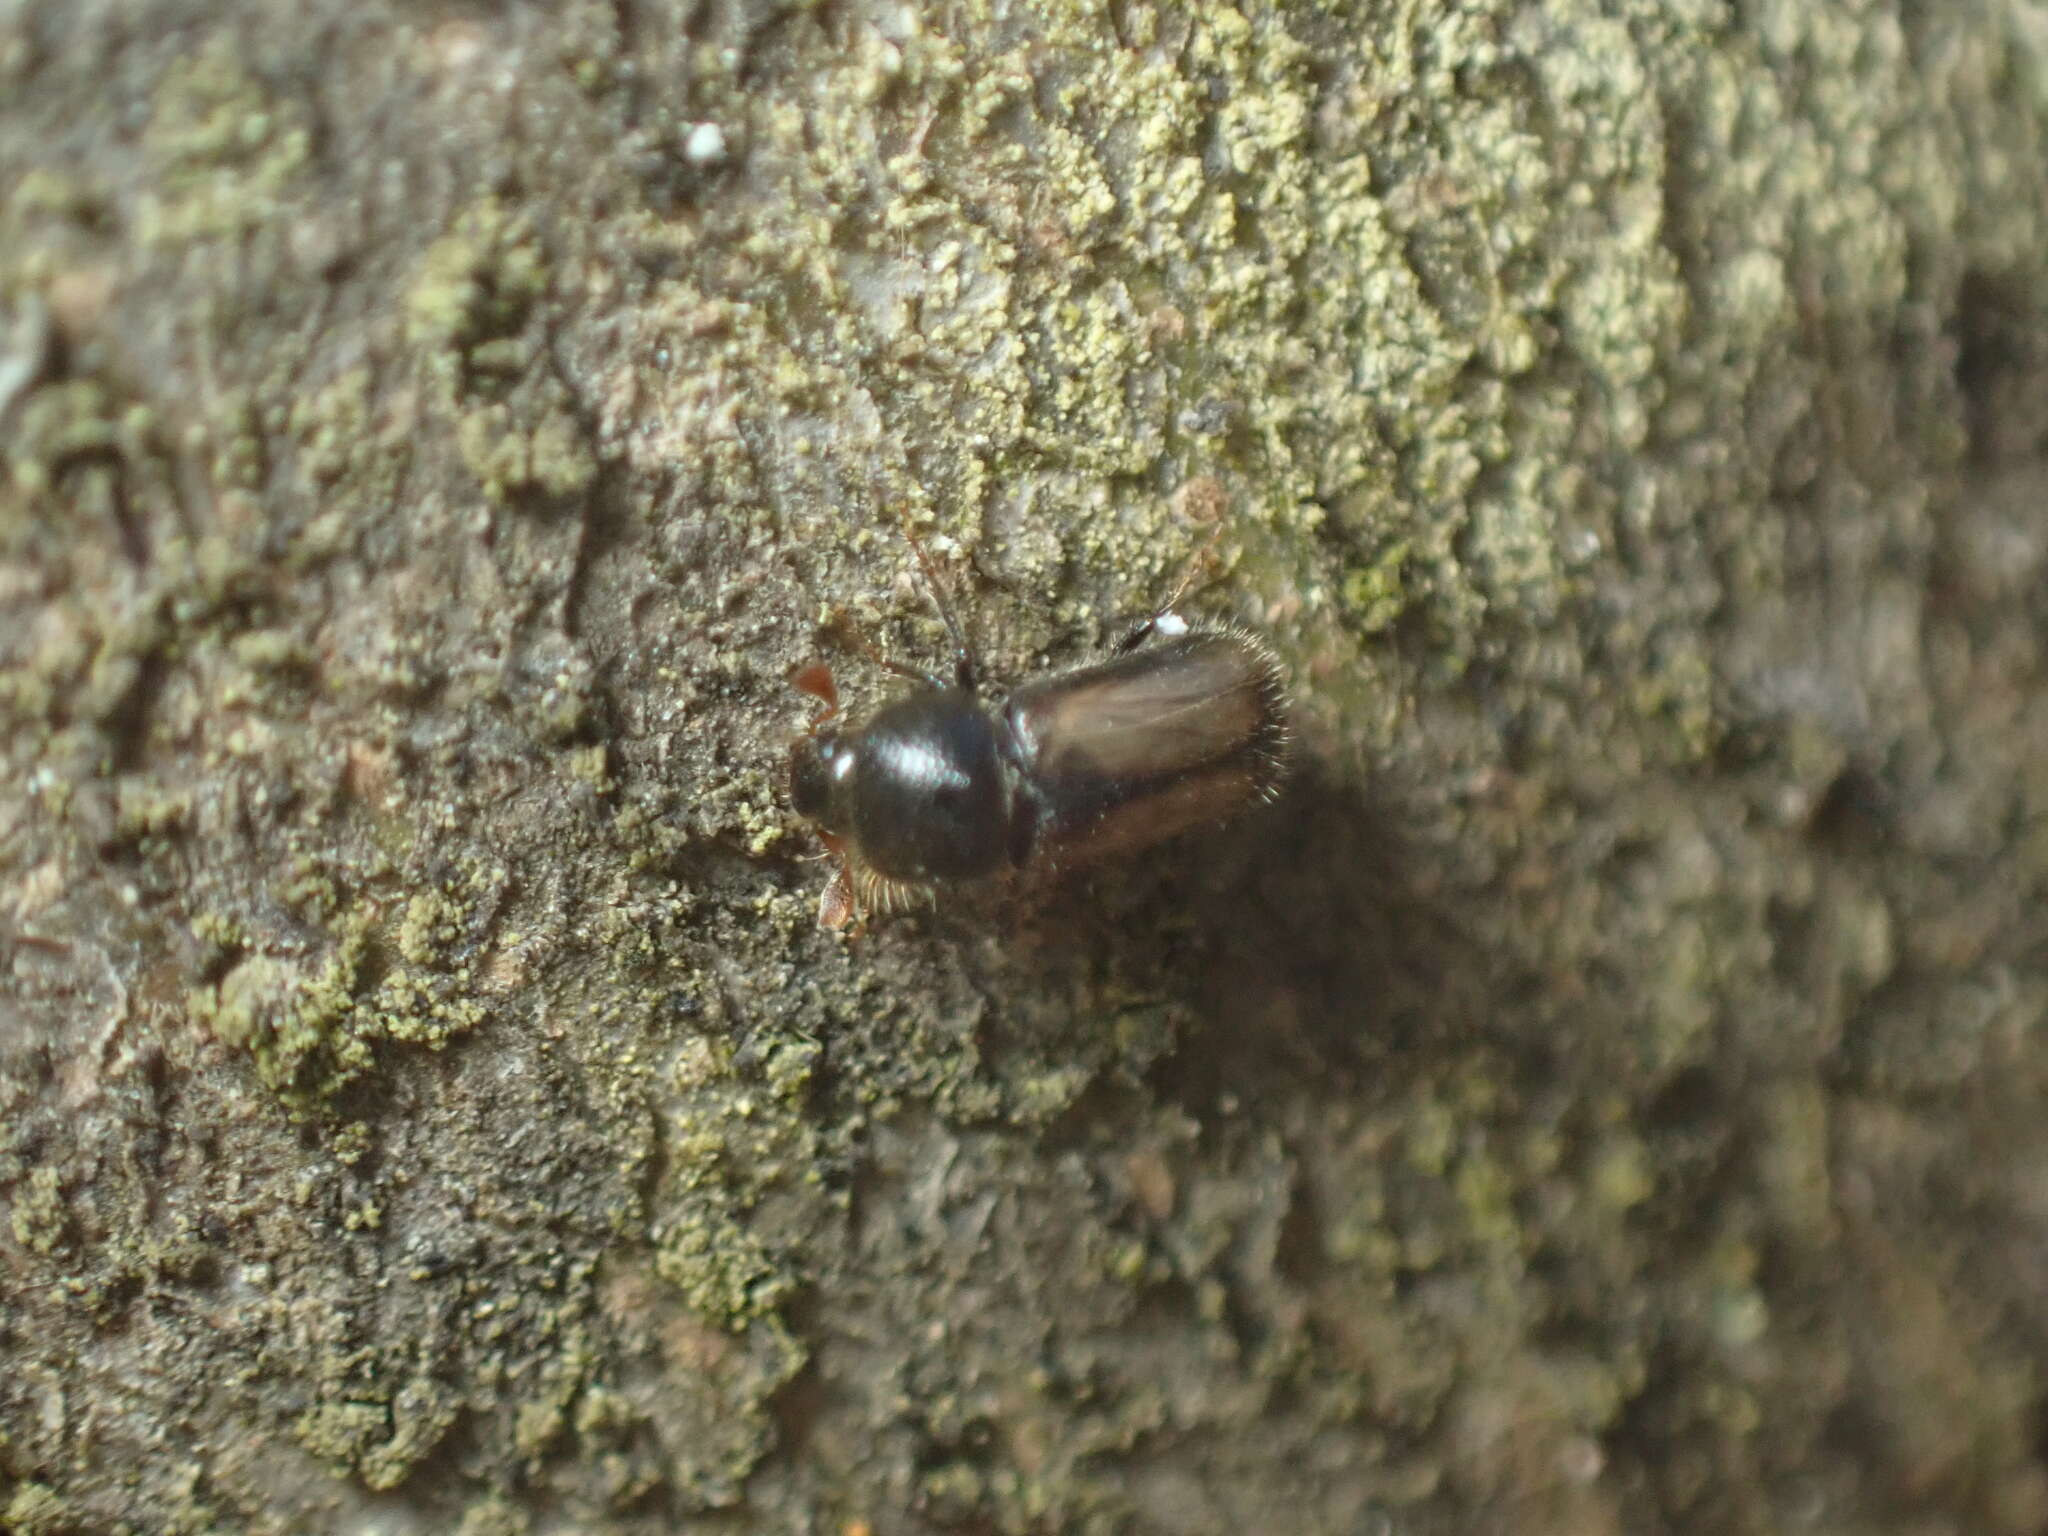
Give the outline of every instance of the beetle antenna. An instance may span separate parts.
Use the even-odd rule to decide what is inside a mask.
[[[1201,584],[1203,591],[1222,578],[1222,562],[1216,553],[1223,531],[1220,522],[1189,556],[1172,592],[1156,612],[1163,614],[1175,610],[1196,584],[1198,576],[1203,577]]]
[[[890,658],[847,618],[841,615],[831,631],[837,639],[883,670],[940,689],[946,686],[944,679],[933,673]]]
[[[1222,531],[1219,525],[1187,559],[1172,592],[1163,603],[1131,628],[1112,649],[1112,655],[1124,655],[1135,649],[1156,633],[1178,633],[1168,622],[1181,619],[1176,611],[1183,600],[1196,585],[1198,576],[1208,573],[1200,583],[1203,590],[1221,578],[1221,561],[1216,552]],[[1183,620],[1178,628],[1186,628]]]
[[[956,683],[970,694],[977,690],[979,669],[977,657],[955,613],[929,553],[913,529],[906,513],[899,508],[896,513],[896,520],[919,565],[926,587],[951,639],[954,651]],[[881,488],[877,481],[873,494],[878,505],[882,503]]]
[[[903,531],[916,557],[932,599],[949,633],[955,652],[956,671],[961,686],[971,691],[976,687],[978,668],[974,654],[941,584],[934,563],[922,542],[912,530],[906,519],[903,523]]]

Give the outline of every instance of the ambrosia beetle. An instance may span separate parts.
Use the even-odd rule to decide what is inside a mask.
[[[1263,641],[1240,627],[1192,624],[1173,610],[1187,582],[1167,605],[1133,630],[1107,659],[1021,683],[997,706],[983,696],[976,660],[921,544],[910,537],[926,583],[953,642],[952,679],[872,657],[919,685],[857,725],[843,723],[833,674],[822,662],[797,669],[790,681],[824,706],[791,750],[789,789],[793,809],[815,824],[838,866],[820,901],[819,925],[833,930],[902,908],[948,884],[1008,874],[1055,873],[1104,857],[1133,853],[1183,831],[1221,821],[1255,801],[1272,799],[1286,771],[1288,742],[1284,689],[1275,657]]]

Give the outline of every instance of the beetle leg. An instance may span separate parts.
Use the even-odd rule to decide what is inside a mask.
[[[844,928],[858,917],[852,879],[846,864],[842,862],[834,872],[821,895],[818,918],[819,928],[836,931]],[[863,921],[855,930],[857,934],[864,925]]]

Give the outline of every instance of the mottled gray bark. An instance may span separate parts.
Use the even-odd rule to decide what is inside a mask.
[[[2048,21],[2034,3],[1400,0],[1336,7],[593,5],[13,3],[0,31],[0,1527],[60,1531],[1574,1532],[2037,1532],[2048,1519],[2040,1366],[2048,1329],[2048,690]],[[1296,689],[1300,771],[1281,805],[1025,905],[975,893],[844,941],[813,923],[827,868],[780,798],[779,763],[808,712],[787,671],[825,655],[858,711],[890,682],[834,641],[853,628],[913,660],[942,654],[897,518],[922,527],[1000,679],[1085,656],[1212,538],[1230,570],[1196,605],[1269,633]]]

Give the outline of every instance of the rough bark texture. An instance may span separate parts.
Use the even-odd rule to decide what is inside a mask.
[[[2048,1347],[2048,690],[2048,18],[2024,0],[1383,0],[1351,6],[580,4],[539,7],[13,0],[0,32],[0,1526],[19,1531],[623,1532],[2038,1532],[2048,1520],[2041,1362]],[[844,942],[813,925],[826,870],[780,799],[796,663],[832,656],[856,711],[889,686],[834,635],[925,660],[942,639],[895,528],[923,527],[999,679],[1085,656],[1215,533],[1230,570],[1196,605],[1270,633],[1294,682],[1301,771],[1280,806],[1025,906],[974,893]]]

